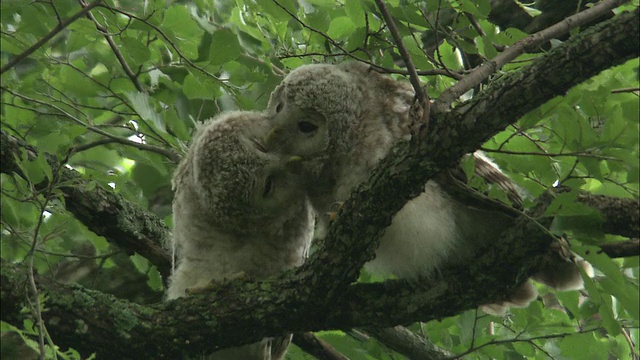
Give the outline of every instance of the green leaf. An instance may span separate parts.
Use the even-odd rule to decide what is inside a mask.
[[[622,284],[617,283],[608,278],[600,280],[600,284],[604,291],[614,296],[633,319],[638,320],[640,317],[640,308],[639,310],[640,298],[637,283],[633,283],[628,281]]]
[[[322,32],[327,32],[332,21],[331,15],[327,12],[314,12],[306,15],[306,19],[309,25],[315,29]]]
[[[95,96],[99,93],[99,89],[96,84],[89,80],[86,75],[76,70],[78,65],[83,69],[84,64],[80,63],[76,65],[76,69],[69,66],[62,66],[58,80],[61,81],[61,86],[66,89],[69,95],[75,96],[79,98],[83,98]]]
[[[121,49],[126,59],[130,62],[129,67],[133,66],[147,62],[150,59],[151,55],[149,48],[143,43],[135,38],[122,36],[120,40],[122,43]]]
[[[275,21],[287,21],[291,19],[291,16],[283,9],[273,1],[262,1],[258,3],[260,10],[264,11],[267,15]],[[279,4],[290,12],[296,15],[296,7],[295,3],[291,0],[278,0]]]
[[[182,6],[171,6],[164,14],[164,19],[162,25],[166,30],[170,31],[173,35],[177,45],[181,51],[187,58],[194,59],[198,57],[197,49],[199,41],[204,31],[199,27],[188,12],[186,7]]]
[[[46,177],[50,182],[53,177],[52,170],[50,166],[47,162],[42,152],[40,152],[36,158],[32,160],[28,161],[18,161],[18,165],[23,172],[25,176],[29,179],[30,183],[34,184],[39,184],[43,182]]]
[[[561,354],[564,358],[574,359],[606,359],[608,356],[608,345],[597,338],[593,332],[588,333],[571,335],[565,338],[560,342]]]
[[[145,258],[138,254],[133,254],[135,255],[130,256],[130,258],[133,263],[136,267],[141,273],[146,274],[149,270],[150,268],[149,261]]]
[[[514,44],[518,41],[525,38],[530,35],[516,28],[507,28],[507,29],[495,35],[495,39],[501,44],[507,45],[509,46]]]
[[[517,342],[513,344],[515,350],[520,354],[528,358],[532,358],[535,357],[536,352],[536,348],[534,348],[531,344],[523,342]]]
[[[607,331],[611,336],[616,336],[622,332],[621,326],[613,310],[613,302],[611,296],[603,296],[601,299],[603,300],[599,308],[599,312],[598,312],[602,319],[603,325]]]
[[[215,99],[216,95],[219,94],[219,87],[215,83],[203,81],[199,78],[190,73],[185,79],[182,90],[187,98],[192,99]]]
[[[76,20],[69,28],[71,30],[67,39],[66,44],[66,50],[70,52],[79,50],[88,45],[93,41],[95,41],[95,26],[91,20],[85,18],[81,18]]]
[[[498,54],[498,53],[491,39],[485,36],[483,36],[479,39],[481,39],[482,48],[481,52],[489,59],[491,59],[495,58]]]
[[[151,266],[147,274],[148,274],[148,279],[147,283],[151,289],[153,289],[159,291],[163,291],[164,289],[161,275],[155,266]]]
[[[583,312],[583,318],[590,318],[589,313],[594,313],[598,314],[602,321],[602,324],[610,335],[615,336],[620,333],[621,329],[619,324],[614,314],[611,295],[602,292],[593,279],[583,276],[584,285],[589,294],[593,304],[589,310],[586,317]]]
[[[359,1],[345,1],[345,11],[347,15],[357,27],[364,27],[366,24],[365,13]]]
[[[0,212],[0,215],[3,221],[11,225],[15,225],[19,224],[19,214],[18,210],[14,207],[15,201],[7,196],[0,197],[0,201],[2,212]],[[4,179],[2,180],[3,186],[3,191],[5,187],[5,181],[10,181]],[[7,175],[2,174],[3,178]]]
[[[580,313],[579,302],[580,293],[576,291],[566,291],[564,292],[557,292],[556,295],[560,301],[562,305],[568,309],[571,315],[578,317]]]
[[[577,253],[606,275],[608,279],[620,285],[626,282],[620,270],[620,266],[608,256],[602,252],[601,248],[594,246],[583,245],[574,247],[571,249]]]
[[[480,19],[486,18],[488,15],[491,9],[490,1],[486,0],[477,1],[463,0],[458,1],[458,8],[460,11],[468,13]]]
[[[583,245],[574,247],[574,251],[583,257],[597,269],[602,272],[605,276],[599,283],[605,293],[615,296],[623,306],[635,320],[640,317],[640,310],[637,305],[639,304],[638,286],[629,282],[623,274],[619,264],[601,251],[599,247]]]
[[[154,125],[154,129],[160,131],[164,133],[166,132],[162,118],[155,110],[151,104],[149,95],[144,93],[138,92],[130,92],[126,94],[132,106],[142,119]]]
[[[335,39],[341,39],[346,37],[354,31],[356,27],[354,23],[350,18],[345,16],[341,16],[333,19],[326,34]]]
[[[237,58],[241,53],[242,49],[235,34],[228,29],[222,29],[215,31],[212,35],[212,41],[209,56],[211,63],[215,65],[220,65]]]

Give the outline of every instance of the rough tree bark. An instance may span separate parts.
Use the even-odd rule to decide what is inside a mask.
[[[158,305],[143,306],[80,287],[55,285],[42,279],[39,284],[48,297],[47,310],[43,315],[49,331],[59,345],[72,347],[84,353],[94,352],[120,358],[170,358],[253,341],[267,335],[283,334],[287,332],[374,326],[390,326],[445,317],[476,306],[499,299],[534,272],[552,240],[537,224],[522,219],[469,267],[444,270],[441,278],[414,284],[398,281],[373,284],[354,284],[362,265],[372,257],[381,231],[409,198],[417,195],[425,182],[441,170],[451,165],[464,154],[477,149],[481,143],[529,111],[603,70],[637,56],[639,47],[638,10],[619,15],[576,36],[518,72],[505,76],[473,100],[432,119],[422,142],[400,144],[365,184],[352,194],[331,229],[323,247],[302,267],[275,278],[262,281],[233,281],[210,292]],[[25,271],[18,265],[3,263],[1,280],[2,320],[19,325],[24,315],[19,312],[27,296]],[[75,216],[91,215],[91,202],[83,198],[92,194],[73,195],[72,190],[64,189],[70,196],[68,202],[78,201],[80,207]],[[145,225],[153,216],[126,210],[126,222],[135,227],[140,218]],[[2,172],[16,170],[4,162],[12,157],[2,142]],[[159,225],[158,235],[141,237],[155,243],[166,235]],[[105,231],[106,236],[115,242],[120,241],[120,233]],[[162,257],[149,257],[152,262],[163,262]],[[101,195],[103,203],[109,206],[108,195]],[[538,214],[547,202],[541,199]],[[210,339],[220,340],[212,345]]]

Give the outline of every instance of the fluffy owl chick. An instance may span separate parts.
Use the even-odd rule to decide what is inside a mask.
[[[268,140],[268,147],[278,152],[303,157],[304,169],[310,173],[306,185],[311,202],[318,213],[329,211],[333,202],[345,200],[354,187],[366,180],[373,169],[398,141],[409,140],[411,123],[409,115],[414,93],[409,85],[379,74],[362,63],[350,62],[337,65],[321,64],[303,66],[292,71],[272,93],[268,108],[274,128]],[[459,245],[468,234],[475,240],[479,238],[496,238],[496,228],[504,228],[510,219],[482,212],[459,202],[446,192],[437,180],[426,183],[424,193],[410,201],[398,212],[383,236],[375,259],[366,266],[383,273],[391,273],[403,278],[412,278],[427,275],[448,260],[467,258],[471,247]]]
[[[311,241],[313,229],[313,212],[296,176],[289,172],[287,158],[266,152],[263,141],[270,129],[268,121],[262,114],[253,112],[229,112],[212,119],[197,129],[188,152],[179,165],[173,177],[174,198],[173,207],[174,232],[173,239],[177,257],[177,267],[171,279],[167,294],[168,299],[183,297],[188,288],[204,287],[212,281],[221,281],[241,273],[253,278],[262,278],[302,264]],[[213,354],[213,359],[278,359],[283,356],[291,336],[284,339],[265,339],[261,342],[237,348],[223,350]]]
[[[409,111],[413,100],[413,91],[411,87],[370,71],[368,66],[357,62],[337,65],[319,64],[303,66],[292,71],[274,91],[271,95],[267,112],[272,117],[273,129],[268,142],[269,148],[279,153],[294,154],[303,158],[307,175],[306,188],[313,207],[321,214],[329,211],[335,202],[345,200],[354,187],[369,177],[370,172],[398,141],[410,139]],[[319,216],[318,231],[323,238],[327,225],[327,217]]]
[[[272,93],[268,108],[274,127],[267,146],[275,151],[303,157],[305,169],[310,175],[306,185],[311,202],[318,213],[328,212],[333,202],[345,200],[356,185],[366,180],[373,169],[398,141],[409,140],[411,123],[409,115],[414,95],[413,89],[407,84],[399,82],[376,72],[363,63],[345,63],[338,65],[319,64],[303,66],[292,71]],[[469,261],[478,245],[494,241],[513,220],[502,212],[492,212],[468,202],[450,189],[450,177],[442,174],[425,184],[424,193],[408,202],[395,216],[381,239],[375,258],[365,266],[372,270],[408,279],[431,275],[434,271],[445,265]],[[515,188],[498,167],[480,153],[475,153],[476,174],[496,183],[517,199]],[[526,299],[514,299],[513,305],[526,304],[536,297],[535,289],[530,284],[521,292]]]

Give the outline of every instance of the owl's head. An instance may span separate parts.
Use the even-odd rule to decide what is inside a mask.
[[[362,112],[363,99],[366,90],[357,76],[339,66],[327,64],[313,64],[300,67],[292,71],[272,93],[269,102],[267,113],[271,118],[273,129],[268,139],[267,146],[277,152],[296,155],[308,159],[319,157],[333,157],[344,149],[340,147],[348,142],[342,140],[349,138]]]
[[[405,138],[408,133],[408,116],[414,95],[412,87],[406,83],[398,81],[377,72],[368,65],[360,62],[347,62],[336,65],[326,64],[315,64],[302,66],[290,72],[270,96],[267,114],[271,119],[273,129],[267,141],[267,147],[272,151],[300,156],[306,160],[332,161],[349,159],[354,147],[361,146],[365,138],[373,133],[391,132],[395,140]]]
[[[297,181],[297,177],[292,168],[291,163],[286,156],[268,153],[264,145],[264,140],[270,130],[268,120],[263,114],[256,112],[239,111],[225,113],[198,127],[188,154],[180,165],[174,177],[177,198],[181,190],[194,192],[194,200],[200,202],[200,207],[217,227],[235,232],[250,231],[268,224],[272,225],[287,220],[289,216],[283,212],[298,210],[294,205],[306,201],[304,193]]]

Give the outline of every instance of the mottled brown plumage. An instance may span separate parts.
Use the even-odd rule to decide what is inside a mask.
[[[265,116],[255,112],[229,112],[212,119],[197,129],[188,152],[179,165],[173,177],[175,196],[173,206],[174,231],[173,236],[177,265],[167,292],[168,299],[183,297],[187,289],[207,286],[212,281],[222,281],[241,273],[253,278],[262,278],[303,264],[313,233],[313,213],[296,175],[288,171],[288,158],[266,152],[263,142],[270,129]],[[215,359],[246,359],[265,360],[282,358],[291,336],[277,339],[267,338],[258,343],[217,352],[210,356]]]
[[[304,170],[308,173],[306,187],[312,204],[318,215],[327,212],[336,201],[344,201],[356,186],[367,179],[374,168],[396,143],[410,139],[412,122],[410,116],[414,95],[413,89],[407,84],[378,73],[362,63],[352,62],[336,65],[320,64],[303,66],[292,71],[272,93],[267,111],[274,127],[268,141],[268,147],[275,152],[303,157]],[[410,201],[397,213],[381,239],[375,258],[365,266],[372,271],[408,279],[432,275],[434,271],[446,265],[470,261],[479,245],[493,242],[513,220],[505,211],[495,211],[454,188],[452,171],[441,174],[426,183],[423,193]],[[475,173],[505,191],[516,207],[522,204],[519,189],[493,162],[481,153],[475,153]],[[536,290],[531,284],[525,284],[508,305],[523,306],[536,297]],[[320,215],[320,234],[327,226]],[[581,275],[574,270],[570,277],[574,280]]]

